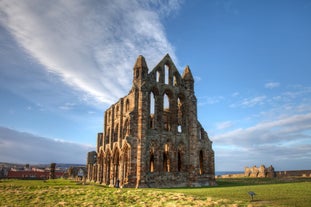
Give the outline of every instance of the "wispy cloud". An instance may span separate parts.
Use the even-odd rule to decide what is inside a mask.
[[[208,105],[215,104],[216,104],[222,101],[223,99],[224,101],[224,97],[222,96],[216,96],[212,97],[206,96],[201,96],[203,97],[198,97],[198,105],[200,105],[200,106],[208,104]]]
[[[235,92],[231,94],[232,97],[236,97],[240,95],[240,93],[239,92]]]
[[[294,86],[285,86],[276,94],[271,95],[268,93],[263,95],[246,97],[242,94],[236,96],[224,97],[225,99],[234,102],[229,106],[235,110],[237,115],[234,119],[235,127],[230,125],[234,122],[225,117],[223,122],[216,124],[214,134],[212,138],[214,142],[214,148],[216,152],[216,161],[218,164],[218,169],[228,169],[243,170],[243,166],[250,166],[263,164],[268,165],[273,164],[277,170],[301,169],[301,166],[307,166],[303,163],[310,163],[311,139],[311,101],[310,97],[311,91],[309,86],[296,85]],[[235,162],[228,163],[229,158]],[[236,167],[241,165],[240,169]],[[226,129],[225,133],[223,129]]]
[[[269,138],[270,143],[278,141],[288,141],[292,139],[292,135],[296,133],[303,133],[303,131],[311,130],[311,113],[307,114],[295,115],[267,122],[258,123],[257,125],[244,129],[237,129],[233,131],[223,134],[219,135],[214,139],[227,140],[228,137],[235,138],[231,140],[239,140],[243,141],[250,140],[259,142],[264,141],[264,142]],[[309,136],[308,134],[305,136]]]
[[[265,88],[271,89],[276,88],[280,86],[280,83],[278,82],[269,82],[265,84]]]
[[[146,57],[148,65],[152,67],[168,52],[177,63],[173,47],[167,39],[161,21],[161,17],[177,10],[180,5],[179,1],[137,1],[125,2],[120,0],[108,2],[98,1],[43,1],[39,2],[32,0],[24,1],[4,0],[0,2],[0,22],[13,36],[19,45],[32,57],[42,65],[44,69],[55,74],[70,87],[84,93],[84,100],[94,100],[100,103],[111,103],[126,94],[131,84],[132,68],[137,56],[141,54]]]
[[[70,110],[74,108],[76,104],[74,103],[66,103],[63,105],[59,106],[59,109],[64,110]]]
[[[257,105],[261,105],[264,104],[264,100],[265,101],[267,97],[265,95],[259,96],[249,98],[245,98],[240,101],[241,102],[235,103],[230,104],[230,107],[234,108],[235,107],[253,107]]]
[[[308,114],[294,115],[281,118],[266,122],[260,122],[253,126],[246,128],[240,128],[214,136],[213,141],[218,147],[217,151],[219,155],[219,160],[224,159],[225,154],[229,153],[233,154],[238,153],[238,161],[241,166],[259,164],[274,164],[283,169],[294,169],[295,161],[298,157],[306,162],[310,162],[311,150],[311,136],[310,132],[311,128],[311,113]],[[259,160],[264,163],[251,163],[255,160]],[[282,162],[283,159],[287,159],[287,163]]]
[[[233,126],[233,125],[232,121],[226,121],[224,122],[223,122],[216,124],[216,129],[221,130],[229,128]]]
[[[260,104],[262,104],[266,98],[266,96],[259,96],[252,98],[248,99],[244,99],[241,104],[245,106],[250,107]]]
[[[66,141],[63,140],[46,138],[23,132],[16,131],[8,128],[0,127],[0,155],[1,161],[11,162],[16,163],[49,163],[53,162],[66,163],[73,163],[82,164],[86,163],[86,158],[87,152],[95,149],[95,147]]]

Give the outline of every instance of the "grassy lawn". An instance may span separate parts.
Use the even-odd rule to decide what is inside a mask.
[[[193,188],[155,189],[122,189],[108,188],[97,184],[83,185],[73,181],[60,179],[44,181],[8,180],[0,180],[0,206],[177,206],[250,206],[311,206],[311,178],[287,180],[267,179],[252,179],[241,178],[237,179],[217,179],[218,187]],[[257,194],[252,202],[247,192],[252,190]]]

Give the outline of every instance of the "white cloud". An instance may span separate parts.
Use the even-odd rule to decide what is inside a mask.
[[[216,129],[220,130],[229,128],[233,126],[233,123],[230,121],[226,121],[224,122],[219,123],[216,125]]]
[[[241,104],[245,106],[250,107],[260,104],[262,104],[266,98],[266,96],[258,96],[253,98],[247,99],[249,98],[244,99]]]
[[[264,104],[264,100],[265,101],[267,97],[264,95],[260,96],[258,96],[250,98],[246,98],[242,99],[239,103],[234,103],[230,104],[230,108],[231,107],[233,108],[242,106],[245,107],[253,107],[257,105],[261,105]]]
[[[202,106],[203,105],[210,104],[208,105],[216,104],[222,101],[223,99],[224,101],[224,97],[222,96],[216,96],[212,97],[204,96],[202,97],[198,97],[198,105]]]
[[[64,110],[72,110],[75,106],[77,104],[73,103],[67,103],[69,102],[65,103],[64,105],[59,106],[59,109]]]
[[[145,56],[149,67],[155,65],[168,52],[177,63],[173,48],[166,38],[164,28],[161,22],[161,15],[167,15],[179,8],[179,1],[152,1],[148,2],[136,0],[129,3],[120,0],[107,3],[103,1],[42,1],[38,2],[33,0],[24,1],[4,0],[0,2],[0,23],[6,27],[21,47],[47,70],[60,77],[62,81],[75,90],[83,92],[84,100],[92,102],[96,101],[100,103],[112,103],[127,93],[131,85],[132,69],[137,56],[141,54]]]
[[[280,83],[278,82],[269,82],[265,84],[265,88],[271,89],[276,88],[280,86]]]
[[[295,115],[267,122],[258,123],[257,125],[244,129],[242,128],[223,134],[216,136],[215,139],[222,140],[227,140],[227,138],[232,138],[236,141],[237,140],[245,141],[250,140],[263,141],[265,142],[268,138],[270,142],[287,141],[291,141],[293,133],[302,133],[306,130],[311,130],[311,113],[307,114]]]
[[[240,95],[240,93],[239,92],[235,92],[234,93],[233,92],[231,96],[233,97],[236,97]]]
[[[85,164],[86,160],[87,152],[91,151],[95,149],[95,147],[80,144],[66,141],[58,139],[52,139],[41,137],[31,134],[23,132],[16,131],[8,128],[0,127],[0,153],[1,161],[16,163],[49,163],[53,162],[62,163],[68,163]]]
[[[308,168],[306,163],[310,163],[311,159],[311,113],[306,114],[293,115],[266,122],[261,122],[253,126],[246,128],[240,128],[224,133],[216,135],[213,138],[217,158],[219,161],[218,165],[225,164],[226,156],[232,154],[235,158],[235,162],[231,168],[235,168],[240,165],[242,169],[246,165],[250,166],[264,164],[268,165],[272,164],[278,166],[278,170],[285,169],[297,169],[296,161],[304,160],[305,164],[300,163],[299,168]],[[288,162],[282,162],[285,158]]]

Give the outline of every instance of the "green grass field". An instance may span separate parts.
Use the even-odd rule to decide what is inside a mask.
[[[110,188],[95,184],[84,185],[73,181],[60,179],[54,180],[42,181],[34,180],[30,181],[24,180],[0,180],[0,206],[177,206],[249,206],[304,206],[308,207],[311,206],[311,178],[299,178],[289,180],[267,179],[257,179],[241,178],[237,179],[217,179],[218,187],[193,188],[155,189],[122,189]],[[257,194],[252,202],[250,197],[246,192],[253,191]]]

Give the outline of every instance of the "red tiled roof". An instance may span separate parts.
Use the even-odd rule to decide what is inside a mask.
[[[8,174],[7,178],[13,178],[22,179],[26,178],[41,179],[47,179],[49,178],[50,172],[46,172],[30,171],[9,171]],[[55,172],[55,176],[56,178],[60,178],[63,174],[63,172]]]

